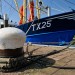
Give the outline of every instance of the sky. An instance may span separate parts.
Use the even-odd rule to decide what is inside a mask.
[[[68,2],[67,2],[65,0],[42,0],[43,1],[43,6],[49,6],[52,9],[50,10],[51,15],[56,15],[56,14],[65,13],[65,12],[73,11],[71,9],[75,9],[75,5],[74,5]],[[0,13],[2,16],[3,14],[8,14],[8,17],[9,17],[9,21],[11,21],[12,20],[13,22],[17,22],[18,23],[20,18],[19,18],[18,12],[15,10],[16,9],[16,6],[15,6],[14,0],[6,0],[10,5],[7,4],[4,0],[1,0],[1,2],[0,2],[0,6],[2,6],[2,11],[0,7]],[[23,0],[17,0],[18,1],[19,8],[22,4],[23,3]],[[47,14],[44,14],[43,12],[41,13],[41,18],[47,17]],[[68,0],[68,1],[71,1],[72,3],[75,3],[75,0]],[[27,15],[29,16],[29,9],[28,9],[28,12]],[[36,0],[34,0],[34,3],[36,3]],[[36,12],[35,12],[35,16],[36,16]],[[12,8],[13,6],[15,9]],[[10,5],[12,5],[10,6]],[[36,5],[36,4],[35,4]],[[11,6],[12,6],[12,7]],[[43,14],[43,15],[42,14]]]

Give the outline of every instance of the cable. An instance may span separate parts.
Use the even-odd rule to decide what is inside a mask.
[[[28,66],[34,63],[36,63],[40,60],[48,56],[49,56],[60,53],[61,52],[68,51],[65,49],[68,49],[71,45],[75,43],[75,42],[73,42],[65,48],[58,51],[56,50],[53,51],[41,56],[40,57],[35,59],[36,60],[30,59],[30,62],[25,66]],[[50,67],[62,69],[75,69],[75,67],[70,67],[58,66],[50,66]],[[71,60],[70,59],[70,61],[71,61]],[[68,62],[67,61],[67,63],[68,63]],[[65,65],[66,65],[66,64],[65,63]]]
[[[34,19],[31,24],[27,31],[26,32],[26,36],[32,26],[33,22],[34,24],[35,19]],[[11,5],[5,0],[4,0],[7,4],[17,12],[19,13],[21,12],[19,12]],[[23,17],[25,17],[24,15]],[[28,19],[27,18],[27,20],[28,20]]]
[[[70,59],[70,60],[66,62],[67,63],[62,66],[56,66],[54,65],[49,67],[55,68],[62,69],[75,69],[75,67],[66,66],[67,64],[68,63],[74,59]],[[70,56],[75,54],[75,53],[72,53]],[[66,57],[67,57],[67,56],[66,55]]]
[[[64,12],[64,11],[51,7],[51,9],[62,12]]]
[[[19,13],[12,5],[5,0],[4,0],[9,6]]]
[[[67,3],[67,2],[75,6],[75,4],[67,0],[63,0]],[[74,8],[73,8],[68,5],[69,8],[73,11],[74,11]]]
[[[66,49],[74,43],[75,43],[75,42],[72,43],[65,48],[60,50],[61,51],[55,51],[55,50],[44,55],[40,56],[37,58],[36,59],[35,56],[27,57],[24,59],[27,60],[27,64],[25,60],[25,62],[24,64],[17,66],[17,68],[13,67],[13,68],[8,67],[4,68],[6,72],[10,72],[19,70],[31,65],[36,63],[40,60],[47,57],[48,56],[53,55],[59,53],[63,51],[67,51],[64,49]],[[52,75],[56,72],[60,70],[58,69],[65,69],[63,68],[68,69],[75,69],[75,67],[64,67],[66,64],[62,67],[58,66],[51,66],[49,67],[58,68],[56,71],[51,74]],[[34,57],[34,59],[32,58],[33,57]],[[70,61],[71,61],[71,60],[70,59]],[[67,63],[68,63],[68,62],[67,61]],[[2,69],[3,71],[3,68]]]
[[[18,12],[16,8],[15,8],[9,3],[5,0],[4,0],[7,4],[17,12],[19,13],[21,12]],[[23,17],[25,17],[24,15]],[[27,18],[27,20],[28,20],[28,19]]]
[[[58,4],[53,0],[52,0],[53,4],[54,4],[62,9],[63,9],[64,12],[67,10],[65,9]]]
[[[11,19],[12,15],[10,14],[12,14],[11,9],[12,11],[11,7],[7,7],[9,8],[8,13]],[[10,5],[13,4],[13,1],[11,1]]]
[[[67,63],[68,63],[72,61],[72,59],[68,61],[67,61],[65,65],[61,66],[56,66],[54,65],[49,67],[56,68],[58,69],[50,75],[52,75],[61,69],[65,69],[68,70],[66,69],[72,70],[70,69],[75,69],[75,67],[67,66],[66,67]],[[70,56],[75,54],[75,53],[71,54]]]
[[[26,36],[32,26],[35,20],[33,20],[32,23],[25,33],[26,33]]]
[[[64,0],[67,2],[75,6],[75,3],[71,2],[72,1]]]

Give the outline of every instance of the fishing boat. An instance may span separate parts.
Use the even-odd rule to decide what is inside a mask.
[[[65,45],[69,44],[72,40],[75,34],[75,16],[74,18],[75,14],[75,11],[72,11],[68,12],[52,16],[50,16],[40,19],[34,19],[33,21],[23,24],[22,24],[16,27],[24,31],[25,32],[27,32],[28,29],[28,32],[26,38],[26,42],[30,42],[34,44],[38,44],[53,45]],[[33,14],[32,15],[33,17]]]
[[[69,13],[65,13],[53,16],[47,17],[42,19],[36,20],[33,22],[27,23],[17,27],[21,29],[25,32],[26,32],[30,26],[31,25],[32,25],[27,35],[26,42],[31,42],[35,44],[48,44],[46,45],[50,44],[57,45],[62,45],[69,44],[72,40],[75,34],[75,24],[74,26],[75,22],[74,16],[75,12],[67,12]]]
[[[24,31],[25,32],[27,32],[26,41],[26,42],[30,42],[34,44],[38,44],[53,45],[65,45],[69,44],[72,40],[75,34],[75,11],[72,11],[68,12],[52,16],[50,16],[40,19],[35,19],[32,21],[24,24],[20,24],[20,25],[16,27]],[[31,16],[33,17],[33,13]],[[32,8],[31,11],[32,13]],[[34,0],[30,0],[32,1]]]
[[[37,44],[52,45],[68,45],[72,40],[75,34],[75,12],[74,10],[72,11],[67,12],[55,15],[50,16],[50,14],[49,16],[50,11],[49,7],[42,7],[42,0],[36,0],[36,7],[37,15],[35,18],[34,13],[35,4],[34,6],[34,0],[23,0],[23,3],[21,7],[20,8],[19,10],[17,0],[14,0],[15,3],[17,8],[16,11],[18,12],[20,19],[18,27],[17,25],[16,27],[20,29],[26,33],[26,42],[31,42],[33,44]],[[45,12],[48,11],[48,16],[44,18],[40,18],[40,11],[44,11]],[[30,14],[28,21],[27,20],[27,8],[29,8]],[[6,0],[3,0],[8,4],[12,7],[9,3],[6,2]],[[41,8],[45,8],[47,10],[45,11]]]

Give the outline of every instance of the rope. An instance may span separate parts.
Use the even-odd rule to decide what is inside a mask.
[[[44,58],[52,55],[57,54],[61,52],[68,51],[65,49],[68,49],[71,45],[75,43],[75,42],[73,42],[65,48],[60,50],[59,51],[55,50],[46,54],[39,57],[34,60],[35,59],[30,58],[30,61],[25,67],[30,65],[34,63],[36,63],[40,60]],[[54,68],[55,68],[68,69],[75,69],[75,67],[66,67],[62,66],[64,67],[56,66],[50,66]],[[32,57],[33,57],[33,56],[32,55]],[[29,58],[29,57],[28,56],[28,58]]]
[[[31,24],[27,31],[26,32],[26,36],[32,26],[35,20],[36,19],[34,19]]]
[[[7,4],[17,12],[20,13],[19,11],[18,11],[11,5],[5,0],[4,0]],[[26,32],[26,36],[29,31],[31,27],[35,20],[35,18],[32,22],[32,23]],[[23,17],[25,17],[24,15]],[[27,18],[27,20],[28,20],[28,19]]]
[[[54,4],[62,9],[63,9],[64,12],[67,10],[65,9],[58,4],[53,0],[52,0],[53,4]]]

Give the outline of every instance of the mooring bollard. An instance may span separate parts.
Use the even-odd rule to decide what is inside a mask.
[[[8,64],[8,67],[12,68],[13,67],[18,66],[19,63],[19,65],[22,64],[23,59],[24,57],[24,53],[23,46],[25,42],[25,34],[22,30],[12,27],[6,27],[8,28],[4,28],[0,29],[0,59],[1,63],[0,61],[0,66],[3,67],[7,67]],[[6,63],[4,63],[4,62],[8,62]],[[2,64],[1,62],[3,62]]]

